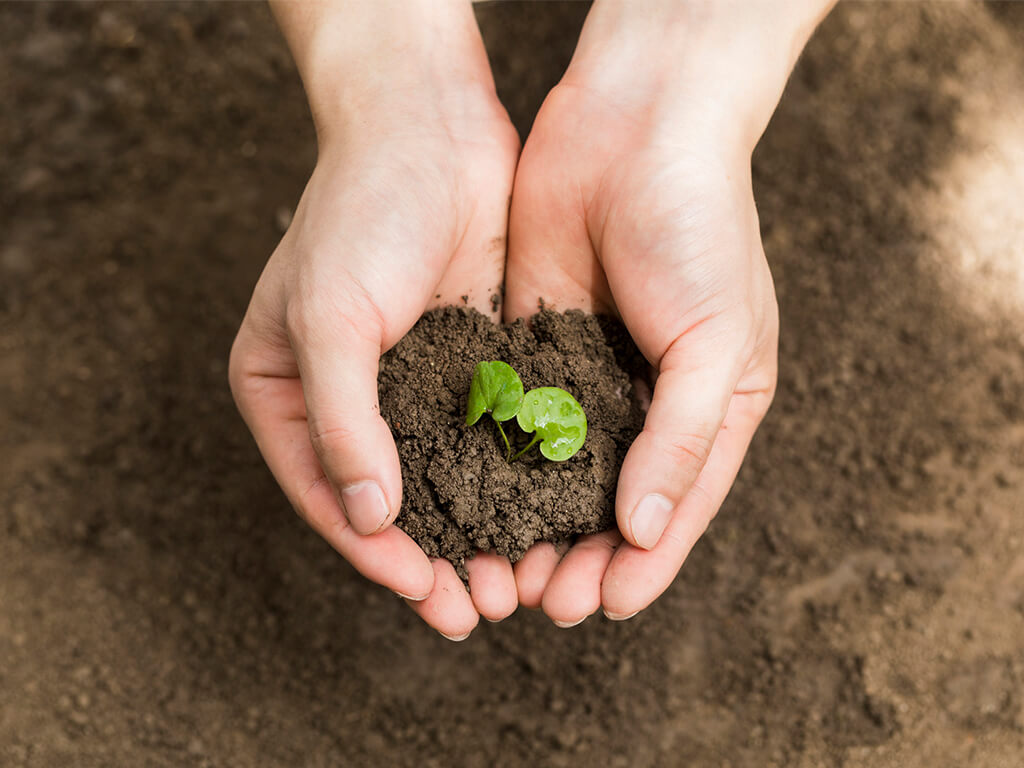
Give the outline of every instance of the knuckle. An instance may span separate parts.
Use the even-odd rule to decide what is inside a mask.
[[[763,323],[758,315],[758,309],[750,303],[746,303],[737,307],[734,320],[734,335],[738,357],[744,360],[749,360],[754,356],[763,335],[762,333]]]
[[[310,440],[315,452],[329,472],[335,467],[338,459],[355,441],[357,437],[356,431],[348,427],[336,424],[326,427],[311,421],[309,425]]]
[[[604,533],[591,536],[582,540],[575,545],[576,550],[580,552],[591,551],[609,555],[615,551],[621,541],[621,537],[615,530],[609,534]]]
[[[238,403],[245,399],[246,367],[245,355],[239,342],[238,336],[236,336],[229,354],[228,367],[228,383],[234,400]]]
[[[777,390],[777,376],[774,372],[767,381],[765,387],[762,391],[757,399],[757,405],[760,417],[763,417],[768,411],[774,400]]]
[[[718,512],[719,506],[715,498],[702,484],[699,479],[690,488],[687,493],[692,496],[695,502],[695,507],[699,512],[700,530],[698,536],[702,536]]]
[[[333,450],[343,447],[356,437],[356,431],[341,425],[322,426],[311,421],[309,427],[311,441],[315,448],[322,448],[326,450]]]
[[[333,503],[325,503],[323,496],[325,492],[333,497],[328,477],[322,471],[313,481],[299,490],[296,497],[293,501],[293,507],[300,518],[321,535],[329,538],[331,532],[339,532],[348,526],[347,518],[343,515],[333,514]]]
[[[304,339],[309,337],[320,324],[320,318],[329,314],[320,308],[316,300],[301,297],[294,299],[288,303],[285,309],[284,322],[289,337],[296,339]]]
[[[676,465],[687,465],[703,466],[709,457],[713,443],[713,438],[699,433],[682,433],[667,435],[655,435],[656,442],[660,450]]]
[[[757,371],[752,381],[739,392],[739,404],[741,408],[740,414],[755,425],[760,423],[772,405],[778,386],[777,367],[773,364],[761,370]]]
[[[228,364],[228,383],[235,403],[244,411],[244,406],[252,402],[259,394],[261,379],[254,371],[256,361],[250,341],[245,338],[247,331],[244,324],[233,342],[229,355]]]
[[[373,301],[362,289],[355,286],[349,289],[313,290],[300,290],[285,308],[285,326],[290,339],[309,340],[330,329],[332,333],[350,334],[369,340],[379,339],[383,328],[383,318]]]

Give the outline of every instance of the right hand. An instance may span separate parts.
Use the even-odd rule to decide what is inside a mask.
[[[366,73],[364,91],[343,83],[345,62],[322,62],[315,56],[346,48],[321,39],[331,28],[330,20],[310,25],[301,8],[278,7],[277,11],[303,75],[320,138],[319,157],[291,224],[260,277],[232,350],[229,376],[235,400],[273,474],[302,518],[365,576],[402,595],[427,622],[450,639],[461,639],[475,627],[479,614],[496,621],[515,611],[517,596],[510,563],[495,555],[480,555],[469,562],[471,598],[446,560],[431,561],[412,539],[392,524],[402,504],[401,473],[397,451],[388,427],[378,412],[377,375],[380,355],[400,340],[426,309],[469,296],[471,305],[493,315],[489,299],[502,283],[508,206],[519,147],[518,137],[497,97],[471,9],[455,19],[416,20],[412,5],[398,7],[403,18],[382,25],[395,40],[377,39],[379,62],[357,61]],[[422,41],[402,26],[443,22],[439,52],[424,52],[424,61],[410,63]],[[353,15],[380,12],[369,5],[346,10]],[[316,12],[335,13],[334,7],[313,6]]]

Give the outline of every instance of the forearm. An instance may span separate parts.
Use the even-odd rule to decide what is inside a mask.
[[[735,130],[737,139],[752,147],[762,133],[782,93],[791,70],[813,30],[833,6],[836,0],[764,0],[751,2],[656,0],[640,3],[623,0],[595,0],[565,81],[585,85],[621,101],[624,109],[657,111],[658,122],[682,125],[693,131],[695,119],[713,131]]]
[[[363,114],[384,102],[398,102],[419,91],[454,93],[478,88],[493,89],[486,56],[470,3],[466,0],[375,0],[363,2],[296,2],[289,0],[271,0],[271,7],[299,69],[320,139],[346,120]]]

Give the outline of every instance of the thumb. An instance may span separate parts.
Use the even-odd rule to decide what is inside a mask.
[[[621,533],[627,541],[643,549],[654,549],[679,504],[693,485],[710,454],[738,380],[737,355],[729,355],[706,327],[702,329],[693,329],[675,340],[662,357],[649,411],[643,429],[631,446],[622,465],[616,496],[616,517]]]
[[[389,427],[380,415],[377,388],[377,378],[383,331],[379,314],[364,304],[352,303],[327,310],[302,307],[288,307],[288,330],[297,361],[304,394],[310,438],[324,473],[353,529],[364,536],[382,530],[394,520],[401,506],[401,475],[397,450]]]

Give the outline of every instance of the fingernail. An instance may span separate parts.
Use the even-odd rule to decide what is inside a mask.
[[[415,602],[420,602],[424,600],[429,596],[429,592],[421,596],[413,596],[404,594],[395,590],[394,592],[398,597]]]
[[[639,613],[639,610],[628,614],[620,614],[612,613],[604,609],[604,615],[609,619],[615,621],[624,621],[629,619],[633,617]]]
[[[461,635],[448,635],[444,633],[438,633],[447,639],[453,642],[459,642],[463,641],[470,636],[471,632],[466,633]]]
[[[353,528],[360,534],[365,535],[375,533],[383,527],[388,517],[388,508],[383,492],[378,484],[374,481],[364,481],[344,487],[341,492],[341,499],[345,514]]]
[[[586,619],[586,615],[578,620],[569,622],[565,622],[557,620],[553,620],[553,622],[557,627],[565,629],[573,627],[578,625]]]
[[[649,550],[656,546],[669,522],[675,505],[666,497],[656,493],[651,493],[642,498],[633,511],[630,517],[629,522],[633,538],[640,547]]]

